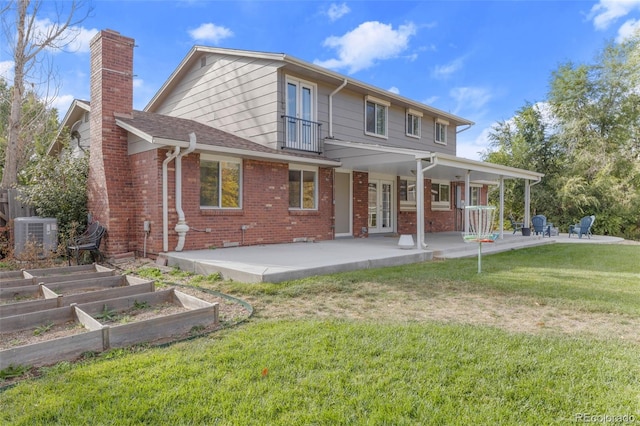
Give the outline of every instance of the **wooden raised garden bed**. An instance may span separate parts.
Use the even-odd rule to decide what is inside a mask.
[[[128,276],[116,275],[99,278],[70,281],[53,282],[46,284],[40,284],[34,288],[37,300],[19,301],[15,298],[16,303],[0,304],[0,318],[15,315],[67,306],[73,303],[83,303],[155,291],[154,281]],[[6,289],[0,289],[0,297],[2,297],[1,291]]]
[[[140,343],[158,343],[174,340],[192,331],[218,325],[218,306],[173,289],[154,291],[154,282],[130,276],[95,276],[89,279],[85,273],[101,273],[106,271],[78,272],[57,275],[52,271],[39,270],[40,277],[58,277],[58,281],[52,280],[44,284],[16,286],[1,289],[15,292],[23,288],[26,295],[36,287],[39,300],[17,302],[0,305],[0,370],[16,365],[39,366],[73,359],[87,352],[100,352],[110,348],[123,347]],[[16,276],[6,276],[5,280],[14,280]]]

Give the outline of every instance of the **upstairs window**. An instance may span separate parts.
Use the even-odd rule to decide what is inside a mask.
[[[241,207],[241,160],[231,158],[227,159],[207,157],[201,157],[200,164],[200,206],[203,208],[220,208],[237,209]]]
[[[432,210],[446,210],[450,209],[450,182],[431,182],[431,206]]]
[[[408,109],[406,115],[406,135],[413,137],[420,138],[421,134],[421,119],[423,114],[420,112],[412,109]]]
[[[388,108],[391,104],[389,102],[368,96],[365,99],[365,134],[387,138],[387,130]]]
[[[291,165],[289,169],[289,208],[303,210],[317,210],[317,170],[308,168],[298,167]]]
[[[435,126],[435,136],[434,138],[436,143],[447,144],[447,130],[449,123],[448,121],[440,119],[436,119]]]

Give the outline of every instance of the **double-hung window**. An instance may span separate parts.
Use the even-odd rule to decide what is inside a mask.
[[[201,155],[200,162],[200,207],[205,208],[236,209],[241,208],[241,174],[242,166],[241,159],[217,157]]]
[[[317,210],[317,168],[311,168],[303,166],[290,165],[289,172],[289,208],[297,210]]]
[[[415,211],[416,207],[416,179],[407,179],[401,178],[399,181],[399,191],[400,211]]]
[[[447,144],[447,130],[449,123],[448,121],[438,118],[435,122],[435,134],[434,138],[436,143]]]
[[[481,194],[481,187],[477,186],[471,186],[470,189],[470,205],[476,206],[481,205],[482,205]]]
[[[386,101],[369,96],[365,96],[365,134],[387,138],[387,130],[388,110],[390,103]]]
[[[411,137],[420,138],[421,134],[421,119],[423,115],[421,112],[412,109],[408,109],[406,113],[406,135]]]
[[[446,210],[450,209],[450,197],[451,189],[450,182],[444,182],[432,181],[431,186],[431,206],[432,210]]]

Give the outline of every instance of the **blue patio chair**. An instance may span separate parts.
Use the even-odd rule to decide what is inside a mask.
[[[516,232],[521,231],[524,224],[521,222],[516,222],[512,215],[509,215],[508,218],[510,222],[513,229],[513,234],[516,234]]]
[[[569,239],[573,233],[578,234],[578,238],[582,238],[582,235],[586,235],[590,239],[592,234],[591,229],[595,220],[595,215],[586,216],[581,219],[580,223],[574,225],[570,225],[569,230]]]
[[[535,233],[535,235],[542,234],[543,238],[546,235],[551,237],[551,225],[547,223],[547,218],[543,215],[536,215],[531,219],[533,228]]]

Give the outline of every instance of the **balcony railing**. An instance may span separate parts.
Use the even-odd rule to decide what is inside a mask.
[[[308,152],[323,153],[323,145],[320,136],[320,129],[321,123],[311,121],[289,116],[283,115],[284,138],[281,144],[281,149],[290,149]]]

